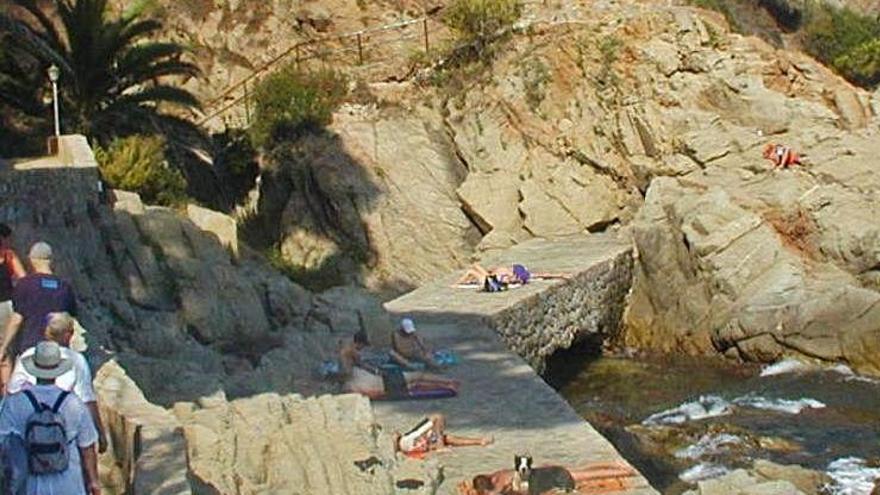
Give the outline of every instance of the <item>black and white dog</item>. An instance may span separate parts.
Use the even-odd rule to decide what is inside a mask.
[[[569,471],[562,467],[552,466],[532,468],[532,456],[514,455],[514,475],[511,487],[515,493],[534,495],[541,494],[553,490],[558,490],[562,492],[573,491],[576,485]]]

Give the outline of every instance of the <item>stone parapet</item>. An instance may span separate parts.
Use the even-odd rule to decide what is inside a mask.
[[[186,449],[180,424],[171,412],[147,401],[142,392],[115,361],[109,361],[103,365],[96,375],[94,384],[98,395],[101,414],[113,448],[112,454],[116,465],[120,469],[126,493],[149,495],[179,495],[191,493],[187,479]]]
[[[529,241],[487,258],[481,264],[487,268],[518,263],[525,265],[534,273],[566,273],[570,279],[537,280],[501,293],[485,293],[476,288],[452,288],[455,276],[430,284],[387,304],[387,309],[393,313],[405,314],[418,313],[432,318],[438,316],[449,319],[473,318],[488,325],[500,335],[510,349],[516,352],[538,371],[543,371],[546,359],[558,350],[564,350],[585,339],[594,339],[598,342],[617,336],[632,277],[632,247],[627,239],[610,235],[591,235],[551,241],[541,239]]]

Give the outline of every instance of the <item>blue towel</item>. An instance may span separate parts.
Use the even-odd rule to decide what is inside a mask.
[[[459,359],[455,352],[451,350],[445,349],[435,351],[433,356],[435,361],[440,365],[449,366],[454,365],[459,363]]]

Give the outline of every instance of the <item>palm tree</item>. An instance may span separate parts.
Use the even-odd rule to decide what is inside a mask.
[[[61,97],[65,129],[86,134],[99,142],[107,142],[111,137],[140,133],[176,134],[181,127],[193,127],[186,121],[165,111],[174,107],[185,110],[198,109],[198,101],[190,92],[166,83],[168,78],[186,78],[198,76],[199,70],[194,64],[180,60],[185,51],[179,44],[146,40],[161,29],[161,23],[152,19],[141,19],[147,2],[141,1],[118,17],[110,18],[106,0],[53,0],[54,11],[44,11],[35,0],[8,0],[8,8],[0,13],[0,35],[9,51],[18,55],[0,66],[0,102],[27,115],[34,115],[33,83],[34,73],[37,81],[51,63],[61,68]]]

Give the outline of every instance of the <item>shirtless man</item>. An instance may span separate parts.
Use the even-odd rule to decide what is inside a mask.
[[[339,357],[345,390],[365,395],[371,398],[383,398],[387,395],[396,392],[386,387],[387,378],[390,374],[374,368],[362,362],[360,353],[370,345],[365,331],[361,330],[355,334],[351,342],[343,346],[340,350]],[[459,381],[438,375],[424,372],[414,372],[404,371],[402,376],[407,389],[446,389],[458,392]]]
[[[576,484],[577,493],[584,495],[626,489],[625,479],[634,476],[635,472],[627,465],[616,463],[597,463],[578,469],[567,469]],[[457,487],[460,495],[531,495],[527,493],[516,492],[512,488],[515,472],[511,469],[497,471],[487,475],[477,475],[470,481],[462,481]]]
[[[411,456],[421,456],[430,452],[446,450],[447,447],[471,446],[488,446],[495,440],[491,437],[476,438],[455,436],[445,433],[446,418],[441,414],[433,414],[424,419],[408,432],[404,434],[395,433],[393,437],[395,450]]]

